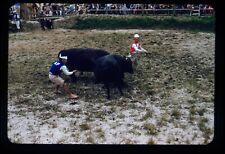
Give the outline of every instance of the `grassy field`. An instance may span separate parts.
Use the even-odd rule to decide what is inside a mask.
[[[182,30],[141,30],[135,29],[113,30],[84,30],[62,29],[56,29],[49,31],[43,31],[39,30],[28,32],[9,34],[8,96],[8,135],[11,141],[17,143],[79,143],[138,144],[207,144],[212,140],[214,132],[214,54],[215,38],[214,33],[193,32]],[[142,45],[148,52],[147,54],[142,54],[140,63],[136,69],[134,75],[126,74],[125,79],[127,85],[123,90],[125,96],[120,96],[118,90],[112,87],[111,100],[107,100],[105,90],[100,84],[94,84],[93,73],[86,73],[80,77],[76,84],[70,84],[70,87],[80,96],[79,100],[75,101],[68,100],[64,94],[59,95],[53,94],[53,85],[48,79],[48,72],[52,62],[56,59],[57,55],[60,50],[74,47],[81,47],[102,48],[112,53],[123,55],[127,55],[129,51],[129,46],[132,41],[133,34],[137,32],[140,34]]]

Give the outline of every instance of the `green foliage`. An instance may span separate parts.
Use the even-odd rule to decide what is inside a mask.
[[[70,28],[79,29],[110,29],[125,28],[129,29],[130,28],[140,28],[145,29],[149,28],[154,29],[186,29],[194,31],[214,31],[214,18],[213,16],[207,17],[185,16],[129,16],[77,16],[72,20],[69,21],[73,21],[72,23],[68,22],[67,23],[73,24],[70,26],[65,26]]]

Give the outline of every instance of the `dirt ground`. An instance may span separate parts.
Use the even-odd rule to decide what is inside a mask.
[[[9,34],[8,95],[8,137],[11,142],[16,143],[20,143],[43,144],[47,143],[78,144],[109,144],[208,144],[213,140],[214,132],[214,69],[215,33],[192,32],[179,30],[139,30],[135,29],[127,30],[81,30],[53,29],[55,30],[45,31],[38,30],[31,32]],[[85,73],[79,76],[77,83],[70,83],[69,87],[81,97],[77,101],[68,100],[64,93],[58,95],[54,94],[52,83],[48,80],[48,72],[52,62],[57,58],[57,55],[60,50],[74,47],[81,47],[102,48],[112,53],[123,55],[128,55],[133,34],[137,32],[140,34],[142,46],[149,52],[140,56],[140,62],[135,70],[134,74],[125,74],[124,81],[128,84],[123,90],[125,96],[121,96],[115,87],[111,87],[111,100],[106,100],[106,92],[101,84],[94,84],[94,77],[92,73]]]

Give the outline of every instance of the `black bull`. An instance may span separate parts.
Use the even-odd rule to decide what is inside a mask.
[[[70,48],[72,49],[61,50],[58,54],[58,58],[60,53],[62,57],[63,56],[67,56],[68,58],[66,65],[69,70],[69,71],[76,70],[83,72],[93,72],[95,67],[95,63],[96,59],[100,58],[101,57],[109,54],[108,52],[102,49],[86,48]],[[75,74],[71,75],[72,81],[75,81]]]
[[[107,89],[107,97],[109,100],[110,96],[110,90],[109,85],[110,83],[114,83],[117,87],[119,90],[121,95],[123,95],[122,90],[121,88],[123,84],[124,72],[133,73],[132,62],[129,58],[123,57],[119,55],[110,54],[99,58],[96,61],[96,63],[94,71],[96,82],[97,83],[103,83]]]

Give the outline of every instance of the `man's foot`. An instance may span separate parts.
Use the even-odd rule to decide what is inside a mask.
[[[73,94],[72,93],[69,97],[69,99],[77,99],[79,97],[77,95]]]

